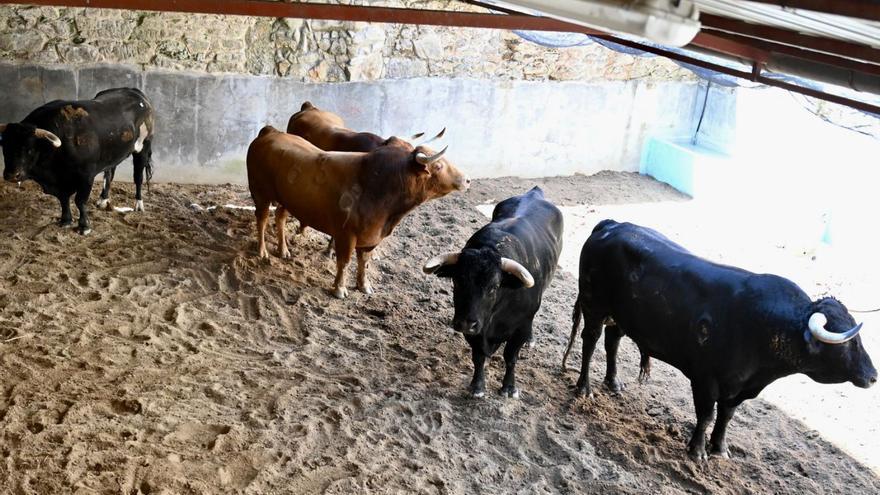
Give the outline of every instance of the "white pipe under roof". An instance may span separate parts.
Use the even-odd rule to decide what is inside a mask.
[[[692,0],[502,0],[492,0],[484,2],[522,12],[542,15],[609,32],[636,36],[664,45],[681,47],[687,45],[699,31],[698,11]]]

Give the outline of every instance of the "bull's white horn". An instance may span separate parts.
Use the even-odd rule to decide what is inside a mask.
[[[458,262],[459,254],[461,253],[448,253],[436,256],[427,261],[423,267],[423,271],[428,274],[431,274],[435,272],[444,265],[454,265]]]
[[[534,286],[534,279],[528,270],[521,264],[513,260],[502,257],[501,260],[501,266],[502,270],[515,276],[521,280],[526,288],[530,288]]]
[[[824,327],[827,322],[827,318],[821,313],[817,312],[812,314],[809,319],[808,324],[811,333],[818,341],[830,344],[842,344],[854,338],[860,331],[862,324],[859,324],[846,332],[840,333],[829,332]]]
[[[424,136],[424,132],[419,132],[409,137],[408,141],[413,141],[418,139]]]
[[[430,165],[438,160],[444,155],[448,148],[446,145],[440,152],[433,155],[429,156],[422,152],[421,151],[417,153],[415,158],[417,162],[423,165]]]
[[[61,146],[61,140],[53,133],[43,129],[37,128],[34,133],[36,137],[46,139],[51,142],[54,147],[57,148]]]

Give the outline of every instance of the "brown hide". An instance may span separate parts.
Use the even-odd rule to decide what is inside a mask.
[[[351,151],[368,152],[382,145],[385,140],[380,136],[366,132],[356,132],[346,128],[343,119],[334,113],[320,110],[308,101],[302,104],[301,111],[291,116],[287,128],[288,133],[302,137],[322,150],[331,151]]]
[[[416,160],[417,152],[433,155],[433,151],[424,147],[415,148],[403,140],[392,138],[385,144],[368,153],[356,152],[325,152],[299,136],[283,133],[267,125],[250,145],[247,157],[249,187],[256,207],[260,256],[268,256],[263,238],[270,204],[277,204],[276,227],[281,255],[287,254],[283,224],[288,213],[298,219],[302,227],[312,227],[335,238],[337,254],[336,295],[344,298],[344,268],[356,247],[359,256],[358,285],[365,290],[369,289],[364,272],[365,262],[360,259],[362,252],[368,252],[389,234],[406,213],[425,201],[443,196],[454,190],[466,190],[470,180],[453,165],[443,158],[429,165],[423,165]]]

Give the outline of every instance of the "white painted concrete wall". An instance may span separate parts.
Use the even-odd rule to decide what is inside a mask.
[[[55,67],[0,65],[0,80],[4,81],[4,92],[0,92],[0,122],[19,121],[32,109],[52,99],[90,98],[98,91],[109,87],[130,86],[140,87],[153,102],[157,115],[154,149],[157,181],[216,183],[224,182],[245,183],[246,179],[244,160],[247,146],[265,123],[284,129],[289,118],[305,100],[340,114],[351,128],[386,135],[410,135],[418,131],[436,132],[447,126],[446,139],[438,146],[449,145],[448,158],[475,177],[519,176],[528,177],[593,173],[602,170],[637,170],[643,143],[649,134],[688,140],[694,133],[703,93],[697,83],[632,81],[620,82],[524,82],[426,78],[354,83],[308,84],[277,77],[191,74],[178,72],[144,71],[126,66]],[[123,164],[119,170],[121,179],[130,175],[130,167]]]

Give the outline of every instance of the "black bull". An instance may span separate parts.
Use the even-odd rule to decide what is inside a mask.
[[[484,366],[486,360],[505,342],[504,357],[506,369],[500,394],[510,397],[518,397],[514,370],[520,348],[531,339],[533,319],[540,307],[543,293],[553,278],[562,246],[563,221],[561,212],[544,198],[542,191],[536,187],[525,194],[507,199],[496,206],[491,221],[472,236],[460,252],[438,256],[428,261],[424,268],[425,272],[453,278],[454,290],[453,297],[455,312],[452,324],[454,330],[463,333],[472,350],[474,374],[469,390],[475,397],[482,397],[485,389]]]
[[[58,198],[61,206],[60,225],[71,225],[70,197],[75,195],[75,203],[79,211],[79,231],[84,234],[91,231],[86,206],[95,176],[101,172],[105,172],[105,181],[99,206],[109,207],[109,188],[117,165],[131,154],[133,158],[136,193],[135,210],[143,210],[141,190],[145,171],[149,182],[152,172],[151,158],[154,115],[151,105],[142,92],[131,88],[119,88],[99,92],[93,100],[69,101],[55,100],[35,109],[19,123],[0,124],[0,138],[5,162],[4,179],[16,182],[31,179],[38,183],[44,192]]]
[[[865,389],[876,382],[877,373],[858,336],[859,327],[843,305],[833,297],[812,301],[795,283],[776,275],[756,274],[738,268],[716,264],[693,255],[655,231],[632,224],[604,220],[597,225],[583,247],[580,259],[579,294],[574,310],[572,342],[583,314],[583,358],[577,393],[590,394],[589,363],[604,324],[607,365],[605,385],[619,391],[615,361],[620,337],[627,334],[645,356],[655,357],[679,369],[691,382],[697,423],[687,449],[693,458],[706,458],[705,432],[717,404],[718,415],[710,441],[710,453],[727,456],[725,435],[727,425],[739,403],[757,396],[767,385],[784,376],[802,372],[819,383],[850,382]]]

